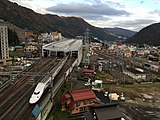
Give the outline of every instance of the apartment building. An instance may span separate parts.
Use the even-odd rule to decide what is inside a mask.
[[[8,38],[8,28],[5,26],[0,26],[0,54],[1,52],[0,57],[0,66],[3,66],[8,64],[12,64],[11,58],[9,57],[9,53]]]

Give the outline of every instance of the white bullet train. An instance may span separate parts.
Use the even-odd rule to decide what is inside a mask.
[[[67,60],[68,58],[67,56],[66,58],[61,60],[61,64],[52,75],[52,76],[48,78],[48,76],[45,77],[42,81],[43,82],[39,82],[36,87],[33,93],[30,98],[29,103],[32,104],[33,104],[39,101],[41,97],[46,89],[50,84],[52,79],[54,79],[54,78],[59,72]]]
[[[46,81],[48,82],[42,83],[44,82],[39,82],[36,87],[33,93],[30,98],[29,103],[32,104],[33,104],[39,101],[45,90],[49,85],[51,81],[51,78],[50,78]]]

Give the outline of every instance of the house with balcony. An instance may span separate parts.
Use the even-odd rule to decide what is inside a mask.
[[[68,108],[69,108],[69,111],[71,115],[73,114],[85,112],[88,107],[91,106],[98,104],[100,101],[99,102],[95,94],[91,89],[85,88],[75,88],[77,89],[72,89],[74,90],[70,91],[66,94],[60,99],[61,106],[61,110],[64,111]]]

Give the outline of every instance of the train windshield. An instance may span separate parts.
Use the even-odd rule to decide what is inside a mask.
[[[33,93],[36,94],[36,95],[40,93],[40,91],[36,92]]]

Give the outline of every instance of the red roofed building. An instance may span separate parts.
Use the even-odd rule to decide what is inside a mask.
[[[62,111],[67,109],[65,108],[68,107],[69,107],[69,110],[70,114],[74,114],[78,113],[83,112],[86,110],[86,107],[91,106],[96,104],[98,103],[94,102],[96,98],[96,96],[94,92],[90,89],[82,88],[77,88],[79,89],[75,89],[71,91],[67,94],[66,94],[62,97],[60,101],[61,103],[61,109]]]
[[[84,69],[82,72],[82,76],[85,77],[94,77],[95,75],[95,71],[93,70],[88,69]]]

